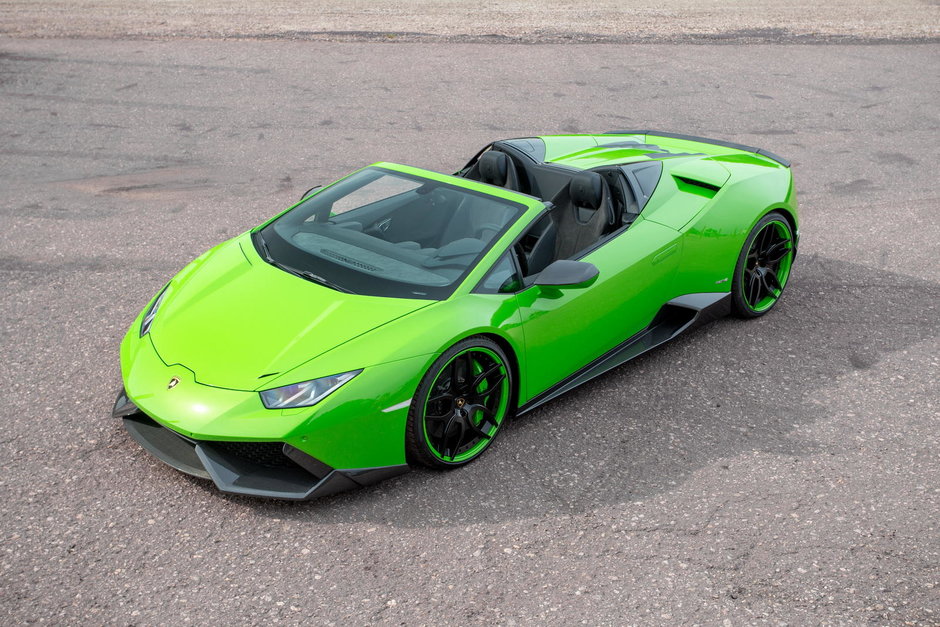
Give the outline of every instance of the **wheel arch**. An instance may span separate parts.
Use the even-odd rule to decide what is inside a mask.
[[[676,294],[706,292],[729,290],[740,251],[752,229],[768,214],[775,211],[781,214],[796,238],[798,226],[798,210],[794,196],[786,194],[791,183],[777,172],[767,172],[760,175],[746,178],[721,191],[707,208],[680,230],[682,242],[682,260],[675,279]]]
[[[522,384],[518,357],[513,346],[507,339],[500,335],[495,333],[484,332],[475,334],[469,337],[479,336],[484,337],[493,341],[502,349],[509,361],[513,379],[516,383],[511,389],[511,412],[510,417],[515,414],[518,407],[518,403],[520,391]]]
[[[518,408],[519,400],[522,396],[523,382],[521,378],[522,366],[517,350],[511,340],[505,336],[491,329],[475,329],[455,338],[440,349],[429,362],[428,368],[437,357],[451,347],[463,341],[477,337],[485,338],[496,343],[505,354],[508,360],[513,380],[516,384],[512,387],[511,408],[513,416]]]
[[[433,386],[436,378],[444,370],[436,371],[434,365],[446,355],[452,352],[450,359],[464,351],[473,350],[474,344],[481,347],[495,357],[494,348],[502,352],[509,368],[511,383],[517,381],[520,370],[517,353],[510,338],[506,337],[490,328],[478,328],[466,332],[454,338],[430,356],[431,360],[426,368],[418,387],[410,402],[404,436],[405,456],[409,464],[417,463],[434,468],[442,468],[440,460],[433,462],[429,461],[434,457],[418,444],[422,442],[417,431],[422,420],[419,409],[432,388],[425,383],[425,379]],[[502,419],[497,425],[514,416],[518,405],[518,384],[510,386],[510,396]],[[476,459],[486,447],[469,459],[460,461],[458,466]],[[460,351],[455,350],[461,343]],[[451,456],[452,466],[455,458]]]
[[[758,221],[763,218],[763,216],[773,212],[779,212],[787,220],[794,238],[794,247],[798,247],[798,226],[795,214],[791,209],[785,206],[771,206],[758,220]]]
[[[790,248],[784,248],[776,261],[760,261],[759,253],[755,253],[753,272],[761,270],[757,284],[757,291],[749,296],[744,293],[747,288],[743,288],[748,258],[757,243],[761,233],[772,224],[781,224],[781,220],[786,223],[790,230],[791,242],[795,242],[796,232],[793,224],[794,218],[785,207],[772,207],[763,212],[750,231],[736,261],[731,284],[732,313],[741,318],[755,318],[763,315],[772,309],[780,299],[787,283],[796,248],[795,244],[791,244]],[[773,277],[776,288],[764,278],[767,272]],[[785,273],[782,278],[779,273],[782,269]],[[789,260],[786,259],[787,252],[791,253]],[[776,243],[771,246],[776,247],[780,243]],[[769,304],[764,302],[770,298]]]

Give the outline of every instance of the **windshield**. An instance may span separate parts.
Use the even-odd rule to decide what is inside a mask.
[[[376,167],[370,167],[353,174],[307,199],[253,235],[253,240],[260,255],[279,267],[335,289],[365,295],[429,299],[446,299],[490,247],[523,211],[524,205],[453,185]]]

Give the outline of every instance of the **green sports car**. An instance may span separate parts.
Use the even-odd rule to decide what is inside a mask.
[[[546,402],[701,323],[729,313],[747,318],[764,315],[777,303],[787,283],[798,242],[797,200],[788,161],[762,149],[695,137],[643,130],[509,139],[487,145],[459,173],[447,175],[392,163],[376,163],[305,195],[301,201],[265,223],[214,248],[189,264],[153,297],[128,330],[120,349],[123,384],[112,413],[145,449],[177,470],[211,480],[224,492],[288,499],[307,499],[377,482],[418,464],[435,468],[459,467],[477,458],[492,444],[506,420]]]

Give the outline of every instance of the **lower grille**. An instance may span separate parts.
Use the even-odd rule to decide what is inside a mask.
[[[283,454],[283,442],[248,442],[214,441],[207,443],[224,455],[229,456],[268,468],[297,468],[296,464]]]

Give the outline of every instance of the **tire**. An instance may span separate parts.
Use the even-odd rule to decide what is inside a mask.
[[[473,461],[489,448],[506,419],[514,409],[512,405],[514,383],[510,363],[500,346],[488,338],[475,336],[458,343],[446,350],[432,365],[422,379],[411,405],[406,426],[406,449],[409,461],[429,467],[442,469],[460,467]]]
[[[746,239],[737,261],[731,288],[733,313],[742,318],[753,318],[761,316],[770,311],[781,298],[789,278],[795,252],[792,228],[789,222],[781,213],[774,211],[765,215],[754,227]]]

